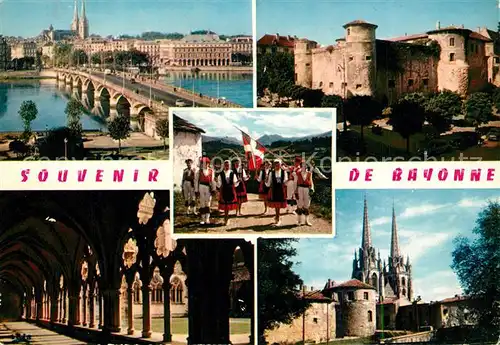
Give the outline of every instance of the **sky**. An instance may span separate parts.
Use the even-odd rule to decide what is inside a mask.
[[[299,263],[294,266],[294,271],[299,274],[307,286],[312,286],[316,289],[322,289],[329,278],[337,282],[343,282],[351,279],[354,250],[361,246],[363,213],[363,199],[366,192],[373,247],[380,251],[381,258],[387,260],[390,251],[392,206],[394,201],[401,250],[403,257],[409,256],[412,266],[414,297],[421,295],[423,302],[436,301],[462,293],[459,282],[450,266],[452,262],[453,239],[460,235],[473,238],[472,231],[476,224],[478,213],[486,206],[488,201],[500,201],[500,189],[482,190],[336,190],[336,237],[331,239],[301,239],[295,245],[298,251],[294,261]]]
[[[353,20],[361,19],[377,25],[376,37],[382,39],[420,33],[435,29],[437,21],[441,22],[441,27],[451,25],[463,25],[467,28],[476,30],[478,26],[497,30],[498,10],[497,0],[381,0],[257,0],[257,39],[266,34],[275,34],[296,36],[313,40],[324,46],[334,44],[336,39],[345,36],[343,25]]]
[[[188,33],[195,30],[210,30],[220,34],[232,35],[243,34],[252,35],[252,21],[251,0],[86,0],[86,14],[89,21],[90,34],[98,34],[102,36],[126,34],[138,34],[148,31]],[[11,36],[34,37],[52,24],[55,29],[69,30],[73,16],[74,0],[0,0],[0,34]],[[81,13],[81,0],[78,0],[78,9]]]
[[[278,134],[284,137],[300,137],[324,133],[333,129],[334,124],[333,120],[334,116],[331,111],[317,109],[311,110],[297,110],[287,109],[286,111],[280,110],[264,111],[264,110],[224,111],[210,111],[212,110],[192,111],[188,109],[184,110],[176,110],[175,114],[180,117],[203,129],[206,136],[217,137],[231,137],[241,140],[241,133],[238,128],[250,135],[252,138],[257,139],[264,135]]]

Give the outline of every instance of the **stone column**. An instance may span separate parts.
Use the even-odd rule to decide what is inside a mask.
[[[151,312],[150,308],[151,302],[151,291],[152,289],[150,283],[146,284],[143,282],[142,290],[143,300],[143,324],[142,337],[145,338],[150,338],[152,334],[151,329]]]
[[[120,308],[121,300],[120,295],[121,295],[119,287],[115,289],[107,289],[102,292],[103,298],[103,302],[104,322],[103,327],[103,331],[108,333],[121,331],[121,306]]]
[[[255,324],[254,305],[255,301],[254,300],[255,289],[254,264],[254,247],[251,243],[246,243],[240,247],[244,257],[246,269],[249,271],[251,288],[250,300],[248,304],[248,308],[251,308],[251,320],[250,324],[251,326],[249,339],[251,344],[253,344],[255,339],[254,328]]]
[[[127,319],[128,325],[127,334],[129,335],[133,335],[135,331],[134,328],[134,321],[133,304],[134,306],[133,299],[133,289],[132,284],[129,284],[127,288]]]
[[[57,320],[58,322],[62,322],[62,312],[63,304],[62,291],[59,290],[58,295],[58,316]]]
[[[93,289],[92,288],[89,292],[89,298],[88,296],[89,304],[89,326],[90,328],[94,328],[95,326],[95,296],[96,296]]]
[[[63,317],[62,322],[65,323],[68,321],[68,302],[67,293],[67,289],[64,289],[63,294]]]
[[[101,292],[99,291],[97,298],[98,298],[98,309],[99,317],[98,324],[98,328],[101,329],[103,328],[103,300]]]
[[[87,288],[85,287],[82,292],[82,324],[83,326],[87,326]]]
[[[36,319],[37,321],[41,319],[43,319],[43,307],[42,296],[40,295],[38,296],[37,296],[35,300],[36,300]]]
[[[170,297],[170,291],[171,285],[169,282],[169,277],[164,277],[163,282],[164,280],[163,287],[163,294],[164,316],[164,328],[163,341],[169,343],[172,341],[171,326],[171,320]]]
[[[52,296],[51,308],[51,312],[50,319],[51,323],[54,323],[58,321],[58,313],[59,309],[58,300],[58,296],[57,292],[54,292]]]

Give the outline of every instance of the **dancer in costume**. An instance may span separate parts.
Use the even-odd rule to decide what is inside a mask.
[[[286,188],[287,204],[287,214],[293,211],[294,215],[296,213],[292,207],[297,205],[297,201],[295,197],[296,183],[294,179],[295,173],[296,171],[300,170],[300,166],[302,161],[302,157],[295,157],[294,165],[286,167],[285,171],[286,170],[288,174],[289,178],[286,184],[287,190]]]
[[[311,201],[310,195],[314,192],[314,188],[312,176],[312,171],[307,168],[307,163],[303,162],[301,165],[301,169],[294,173],[295,177],[296,185],[297,211],[296,211],[298,219],[298,225],[306,225],[311,226],[311,223],[309,221],[309,209]],[[303,224],[302,220],[303,215],[305,219]]]
[[[242,204],[248,201],[246,186],[246,182],[249,178],[245,170],[241,165],[241,159],[237,159],[232,162],[234,167],[233,171],[239,183],[236,188],[236,191],[238,200],[237,215],[242,215],[241,210]]]
[[[218,174],[217,181],[217,187],[220,191],[219,198],[219,210],[224,211],[224,224],[228,226],[229,220],[229,211],[233,210],[237,210],[239,206],[238,199],[237,191],[238,187],[241,182],[238,179],[234,170],[231,169],[231,163],[227,159],[224,163],[223,171]]]
[[[195,167],[192,166],[193,160],[188,158],[185,162],[187,167],[183,170],[182,184],[181,182],[183,196],[185,201],[185,206],[187,209],[186,213],[189,215],[191,211],[191,208],[193,208],[193,212],[196,216],[196,198],[195,193],[194,182],[196,171]]]
[[[267,202],[267,198],[269,190],[269,187],[266,186],[266,181],[271,169],[271,164],[267,159],[264,163],[264,167],[259,173],[257,176],[257,180],[259,183],[259,199],[263,201],[264,203],[265,209],[263,213],[263,214],[267,213],[268,207]]]
[[[200,161],[200,167],[199,171],[195,175],[195,181],[194,183],[196,196],[199,198],[200,204],[199,212],[201,216],[201,220],[200,224],[210,224],[210,209],[212,197],[215,193],[216,188],[216,184],[214,176],[214,172],[210,165],[210,159],[207,157],[202,157]]]
[[[286,192],[286,183],[288,179],[288,175],[286,171],[282,168],[280,160],[274,160],[274,168],[267,177],[266,185],[269,189],[268,196],[268,207],[275,209],[276,214],[275,219],[275,226],[280,226],[281,224],[280,210],[287,207]]]

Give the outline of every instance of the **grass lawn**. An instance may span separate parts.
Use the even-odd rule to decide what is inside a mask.
[[[250,334],[250,319],[230,319],[230,334]],[[188,334],[188,318],[172,318],[172,334]],[[164,333],[164,322],[163,318],[152,318],[152,332]],[[134,327],[136,331],[142,330],[142,318],[134,318]],[[127,322],[125,319],[122,323],[123,330],[127,330]]]

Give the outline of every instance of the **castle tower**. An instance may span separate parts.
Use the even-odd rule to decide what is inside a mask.
[[[78,32],[79,28],[79,21],[77,5],[77,0],[75,0],[74,3],[74,14],[73,19],[71,25],[71,30],[77,32]]]
[[[79,25],[79,29],[78,31],[80,40],[81,39],[86,39],[89,35],[89,26],[88,21],[86,16],[85,5],[85,0],[82,0],[82,11],[80,20]]]
[[[308,88],[312,88],[312,49],[316,48],[316,42],[310,41],[306,39],[300,39],[295,42],[294,52],[295,66],[295,84]]]
[[[344,60],[346,76],[346,96],[353,95],[366,95],[371,96],[375,94],[376,86],[376,37],[375,33],[377,25],[371,24],[361,20],[356,20],[344,25],[346,32],[346,46]]]
[[[397,226],[394,206],[393,205],[392,216],[391,247],[388,265],[389,269],[387,275],[389,284],[396,298],[410,301],[411,281],[411,272],[409,269],[409,257],[407,260],[407,264],[404,263],[404,259],[400,252],[399,243],[398,230]]]

